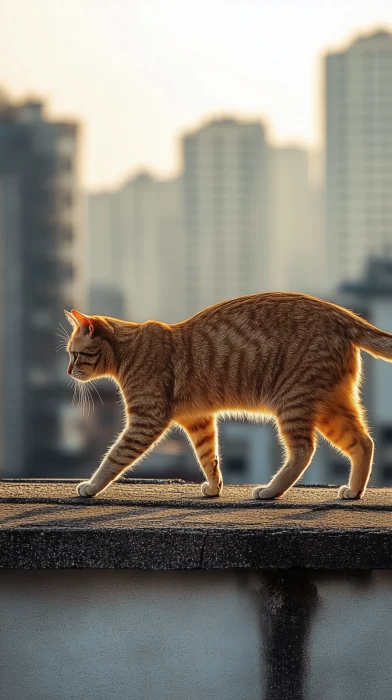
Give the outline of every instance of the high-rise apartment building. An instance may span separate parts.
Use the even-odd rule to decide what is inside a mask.
[[[86,201],[87,240],[85,260],[86,304],[86,313],[123,318],[125,313],[125,296],[123,286],[124,279],[123,272],[123,243],[116,225],[116,206],[117,199],[114,190],[88,194]]]
[[[114,207],[115,199],[113,190],[88,194],[86,201],[86,214],[88,234],[87,239],[85,268],[88,288],[98,285],[104,285],[110,288],[118,278],[118,268],[121,258],[120,241],[116,241],[116,232],[114,228]]]
[[[325,257],[323,227],[322,184],[313,177],[310,170],[310,154],[306,149],[295,146],[270,148],[269,165],[270,251],[271,289],[275,291],[299,292],[322,295],[325,286],[324,275],[324,261]]]
[[[389,363],[373,357],[366,353],[361,353],[364,364],[364,379],[362,393],[364,403],[372,435],[375,439],[376,455],[375,464],[371,479],[372,485],[392,485],[392,412],[391,408],[392,382],[392,369]],[[368,260],[361,278],[352,282],[343,283],[340,291],[341,303],[359,313],[377,327],[388,332],[392,332],[392,260],[384,257],[375,257]]]
[[[181,273],[181,238],[179,229],[180,209],[180,192],[178,179],[162,181],[145,172],[132,178],[124,184],[117,194],[117,207],[118,225],[121,230],[124,243],[124,281],[130,314],[133,320],[138,321],[157,319],[166,322],[173,322],[181,319],[182,311],[182,303],[179,286],[179,277]]]
[[[67,377],[65,356],[55,352],[57,340],[55,332],[59,322],[64,320],[63,309],[75,305],[78,300],[79,286],[77,243],[79,209],[78,199],[77,152],[77,123],[67,121],[55,122],[46,120],[41,103],[30,101],[16,106],[3,101],[0,107],[0,338],[1,415],[0,420],[0,467],[7,475],[56,473],[60,457],[68,447],[63,422],[64,412],[71,397],[66,393]]]
[[[386,31],[378,31],[371,34],[359,37],[344,50],[327,54],[325,60],[325,131],[326,153],[326,236],[328,280],[331,291],[342,280],[353,280],[361,276],[365,260],[372,255],[392,255],[392,34]]]
[[[184,135],[182,144],[183,160],[183,223],[185,237],[184,266],[186,273],[186,296],[187,316],[206,306],[228,298],[268,290],[270,283],[268,236],[268,212],[267,151],[263,124],[258,121],[241,121],[234,119],[216,119],[207,123],[200,128]]]
[[[139,322],[151,319],[173,322],[181,320],[185,309],[183,290],[183,236],[180,228],[181,192],[179,179],[161,181],[145,171],[131,178],[115,191],[88,196],[89,279],[90,294],[97,300],[96,288],[100,285],[102,300],[105,287],[122,294],[124,301],[124,312],[129,319]]]

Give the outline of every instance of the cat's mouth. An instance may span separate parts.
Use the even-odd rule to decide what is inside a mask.
[[[85,374],[85,373],[80,370],[73,370],[71,375],[72,377],[73,378],[78,381],[83,382],[87,381],[89,379]]]

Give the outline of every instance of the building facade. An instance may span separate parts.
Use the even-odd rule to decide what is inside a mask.
[[[167,321],[179,320],[178,305],[178,291],[175,282],[178,273],[177,258],[178,249],[172,250],[178,230],[179,209],[178,181],[160,181],[145,171],[129,179],[114,191],[87,195],[88,228],[88,266],[87,283],[90,313],[100,313],[104,315],[120,316],[118,312],[121,307],[121,316],[136,321],[143,321],[151,318]]]
[[[270,149],[269,168],[270,247],[271,290],[308,293],[322,296],[325,287],[324,272],[324,261],[325,257],[323,227],[322,185],[313,178],[310,169],[310,153],[305,149],[297,146],[275,147]]]
[[[183,224],[185,239],[185,259],[187,316],[207,306],[228,298],[269,290],[270,283],[268,235],[268,151],[262,122],[247,122],[229,118],[210,121],[195,131],[185,134],[182,140],[183,170]]]
[[[331,290],[344,280],[354,280],[361,275],[365,261],[369,256],[390,254],[392,245],[392,53],[392,34],[386,31],[380,31],[357,38],[346,50],[327,54],[325,58],[325,132],[326,154],[326,234],[328,282]]]
[[[370,431],[375,440],[375,465],[371,480],[372,485],[390,486],[392,481],[392,368],[390,364],[382,360],[373,358],[368,353],[362,353],[365,379],[362,391],[370,426]],[[353,282],[349,281],[343,284],[341,289],[342,301],[346,306],[354,309],[380,329],[392,333],[392,259],[375,257],[368,260],[365,267],[363,277]]]
[[[76,304],[80,287],[77,247],[79,207],[78,196],[78,126],[72,121],[53,122],[46,119],[41,103],[30,101],[19,105],[2,103],[0,113],[0,257],[2,272],[0,287],[0,311],[1,353],[0,362],[2,407],[0,424],[1,468],[8,475],[28,475],[54,473],[67,446],[62,423],[62,407],[69,397],[66,392],[67,379],[65,358],[55,351],[57,340],[55,330],[64,318],[63,309]]]
[[[180,179],[159,180],[146,171],[126,181],[114,194],[114,204],[113,229],[121,247],[121,263],[118,277],[125,299],[125,306],[128,317],[137,322],[154,319],[170,323],[181,320],[184,310],[182,289],[184,277],[183,262],[183,238],[180,226],[181,196]]]
[[[123,285],[123,242],[119,235],[118,227],[116,227],[116,193],[112,191],[106,191],[89,194],[86,198],[86,221],[87,225],[86,266],[85,270],[87,295],[85,313],[123,318],[125,312],[125,299]]]

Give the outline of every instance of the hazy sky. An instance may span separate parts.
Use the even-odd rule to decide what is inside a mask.
[[[83,122],[82,182],[92,188],[113,186],[140,167],[152,167],[160,176],[174,173],[179,165],[178,134],[214,113],[235,113],[241,116],[260,116],[267,120],[272,138],[277,142],[297,141],[314,144],[320,137],[319,109],[321,52],[327,48],[335,48],[355,33],[392,22],[392,0],[199,0],[192,2],[188,0],[0,0],[0,83],[17,99],[28,93],[43,97],[47,101],[50,116],[74,116]]]

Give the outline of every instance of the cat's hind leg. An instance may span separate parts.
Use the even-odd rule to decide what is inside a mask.
[[[340,499],[355,499],[360,498],[364,495],[368,481],[370,477],[373,459],[374,443],[368,432],[361,406],[357,398],[343,391],[334,394],[317,423],[317,428],[329,441],[350,458],[351,464],[351,471],[348,485],[343,486],[337,491]]]
[[[223,480],[219,464],[218,444],[216,420],[214,416],[210,415],[208,416],[201,416],[178,420],[179,424],[184,427],[189,437],[199,463],[207,479],[201,486],[201,491],[204,496],[213,497],[220,496],[223,488]]]
[[[285,463],[268,484],[264,486],[258,486],[253,490],[252,494],[254,498],[263,499],[271,499],[280,498],[300,477],[309,465],[313,456],[315,449],[315,437],[313,427],[311,421],[300,416],[287,418],[283,416],[279,418],[279,428],[282,441],[286,447],[287,455]]]

